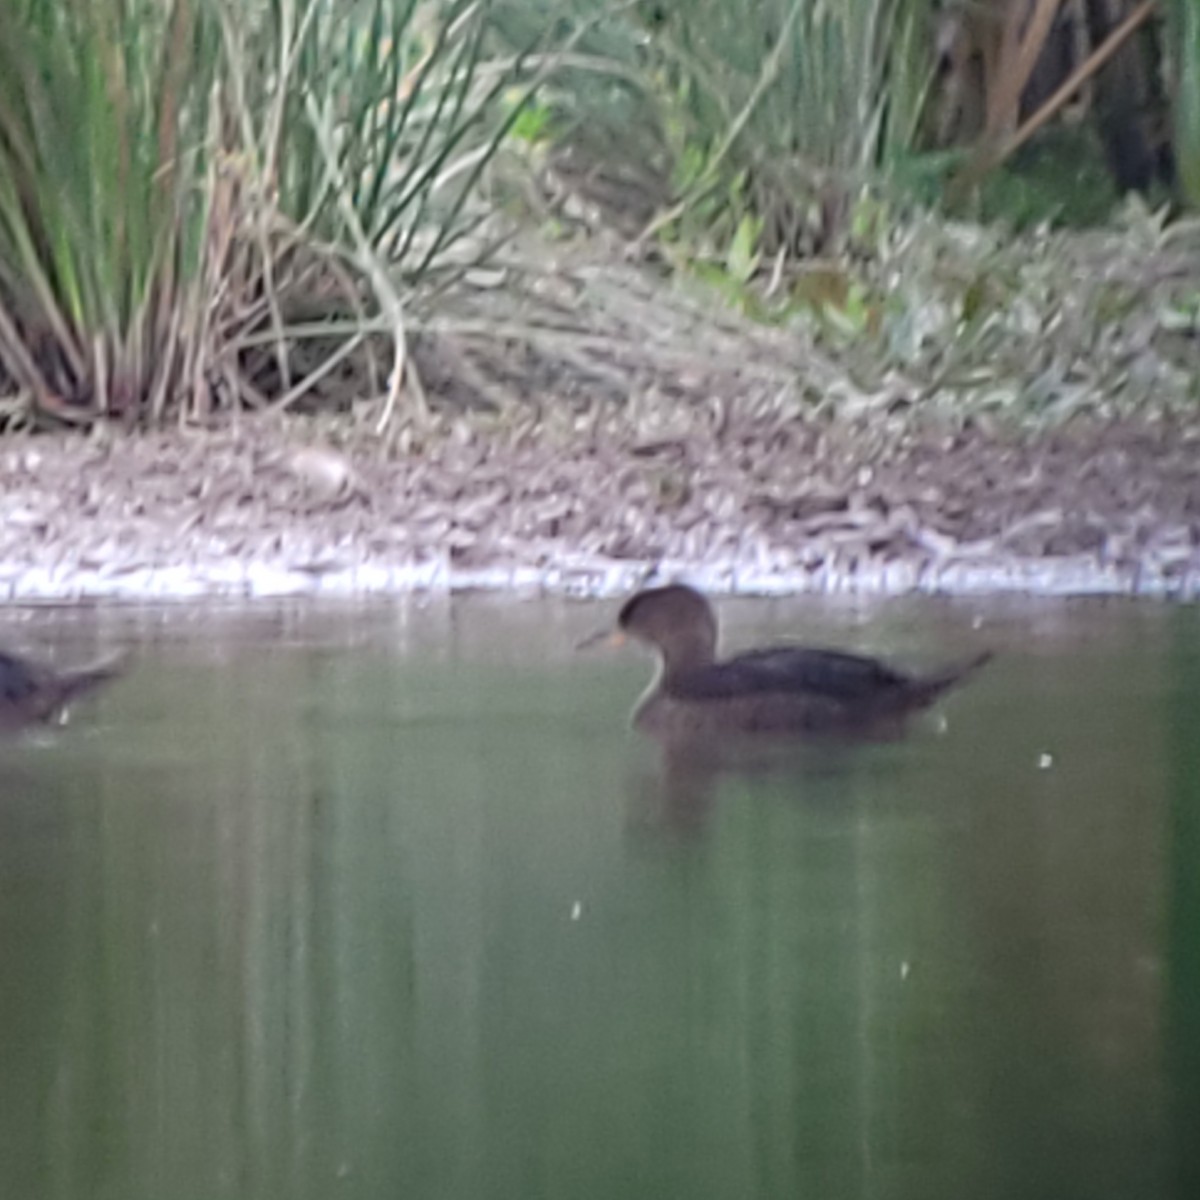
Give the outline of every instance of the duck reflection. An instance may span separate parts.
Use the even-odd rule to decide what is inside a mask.
[[[119,676],[124,670],[124,655],[112,656],[85,666],[62,670],[7,652],[0,651],[0,729],[12,730],[65,722],[71,704]]]
[[[630,826],[642,832],[657,832],[683,836],[701,835],[714,811],[721,782],[732,778],[756,778],[802,779],[809,784],[844,777],[858,770],[862,762],[858,752],[867,747],[878,747],[900,741],[908,731],[901,725],[879,726],[814,736],[804,741],[770,742],[733,739],[715,740],[703,745],[695,742],[667,741],[658,743],[654,760],[631,774],[627,790]]]

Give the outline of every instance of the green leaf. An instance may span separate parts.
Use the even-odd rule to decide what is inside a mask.
[[[741,284],[748,283],[758,266],[759,256],[756,250],[762,226],[761,220],[748,214],[739,222],[725,257],[726,267],[731,277]]]

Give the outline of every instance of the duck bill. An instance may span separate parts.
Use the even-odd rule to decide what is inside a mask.
[[[626,635],[620,630],[602,629],[586,637],[576,644],[575,651],[582,651],[589,650],[599,645],[604,645],[610,648],[616,648],[625,644],[627,640]]]

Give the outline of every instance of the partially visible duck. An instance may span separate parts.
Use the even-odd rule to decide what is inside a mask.
[[[614,641],[630,637],[655,649],[660,660],[659,673],[634,710],[632,721],[635,728],[667,741],[698,741],[739,734],[802,735],[820,733],[858,733],[899,724],[907,714],[926,708],[981,667],[993,655],[986,650],[965,661],[922,676],[908,674],[876,659],[836,650],[789,646],[752,650],[722,661],[716,658],[718,625],[709,600],[692,588],[677,584],[639,592],[620,610]]]
[[[0,728],[13,729],[41,723],[51,723],[64,719],[69,704],[118,676],[124,668],[123,657],[115,656],[81,667],[61,670],[0,650]]]

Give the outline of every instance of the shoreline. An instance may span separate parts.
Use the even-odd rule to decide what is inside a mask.
[[[450,420],[421,446],[398,448],[345,423],[239,421],[217,430],[146,434],[42,435],[0,442],[0,598],[9,603],[395,596],[472,590],[610,597],[676,577],[715,594],[1102,596],[1194,600],[1200,590],[1200,426],[1118,423],[1034,434],[811,422],[794,415],[701,422],[691,409],[647,430],[613,416],[605,426],[589,416],[574,427],[517,431]]]
[[[606,599],[626,595],[644,586],[675,580],[686,581],[712,595],[767,597],[812,595],[875,598],[918,596],[961,598],[998,597],[1040,599],[1103,597],[1188,602],[1200,598],[1200,568],[1179,577],[1088,562],[1036,559],[950,564],[940,568],[919,568],[891,563],[866,564],[843,576],[833,570],[772,572],[745,566],[677,561],[641,562],[516,564],[482,569],[456,568],[443,561],[393,564],[367,563],[346,567],[229,559],[201,563],[60,570],[0,563],[0,599],[12,606],[52,603],[245,601],[299,598],[346,600],[482,592]]]

